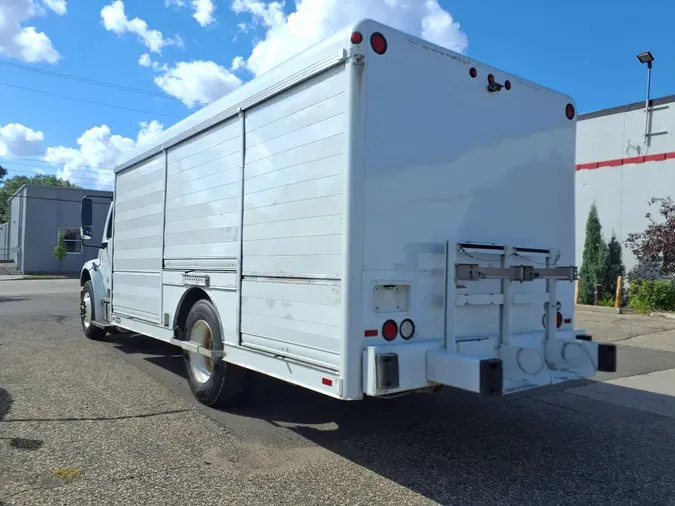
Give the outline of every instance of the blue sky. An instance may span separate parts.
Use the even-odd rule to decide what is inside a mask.
[[[498,67],[574,96],[581,112],[643,100],[647,73],[634,56],[646,48],[655,54],[653,97],[675,93],[669,84],[674,78],[675,47],[670,40],[671,20],[675,18],[675,2],[646,0],[639,9],[636,3],[569,0],[565,2],[472,0],[306,0],[298,6],[291,0],[283,6],[264,0],[17,0],[0,0],[0,10],[14,22],[13,29],[0,34],[0,147],[0,162],[10,170],[10,175],[29,175],[37,169],[60,174],[86,187],[106,187],[110,181],[110,168],[121,153],[134,146],[145,121],[144,136],[151,136],[194,111],[183,103],[208,102],[230,91],[304,46],[357,18],[366,16],[379,19]],[[43,70],[176,96],[184,100],[129,92],[28,70]],[[23,88],[145,111],[137,112],[56,97]],[[427,21],[437,28],[423,31]],[[145,66],[138,64],[143,54]]]

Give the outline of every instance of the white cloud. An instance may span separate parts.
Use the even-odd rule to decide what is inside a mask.
[[[245,65],[245,60],[244,58],[240,56],[236,56],[233,60],[231,65],[231,69],[234,70],[238,70],[244,67]]]
[[[213,22],[214,20],[215,5],[213,0],[193,0],[192,2],[195,12],[193,16],[201,26],[205,26]]]
[[[67,179],[76,184],[86,187],[95,187],[99,189],[110,189],[114,178],[113,168],[121,155],[133,149],[137,146],[160,134],[163,130],[163,125],[155,120],[149,123],[141,121],[136,140],[116,134],[112,134],[109,127],[105,124],[91,128],[83,133],[77,140],[78,148],[59,146],[47,148],[43,158],[47,162],[63,166],[57,172],[57,176]]]
[[[212,61],[199,61],[181,62],[177,63],[175,67],[170,68],[154,78],[155,83],[166,93],[180,99],[186,105],[191,108],[200,103],[210,103],[242,85],[241,79],[222,66],[218,65]]]
[[[194,10],[193,18],[203,27],[208,25],[215,21],[214,12],[215,14],[215,0],[190,0],[191,9]],[[165,6],[169,7],[173,5],[179,7],[185,7],[187,4],[187,0],[165,0]]]
[[[41,62],[56,63],[61,57],[52,44],[51,39],[43,32],[39,32],[34,26],[23,26],[24,22],[36,16],[45,15],[45,9],[33,0],[0,0],[0,53],[30,63]]]
[[[137,17],[130,20],[126,15],[123,0],[115,0],[114,2],[104,7],[101,11],[101,15],[104,26],[106,30],[122,35],[128,32],[136,34],[141,42],[152,52],[159,53],[166,46],[174,45],[179,46],[183,45],[182,39],[178,36],[171,38],[164,38],[162,32],[158,30],[148,28],[148,24],[143,20]]]
[[[144,53],[140,56],[138,61],[139,65],[147,68],[151,68],[157,71],[164,71],[164,72],[168,71],[168,64],[160,64],[156,61],[152,60],[151,56],[147,53]]]
[[[146,67],[150,67],[153,63],[149,54],[147,53],[143,53],[139,58],[138,62],[140,66]]]
[[[65,15],[67,11],[67,4],[66,0],[42,0],[45,5],[46,6],[57,14],[60,15]]]
[[[154,120],[149,123],[145,122],[140,123],[141,128],[137,136],[137,145],[141,145],[145,143],[163,132],[164,128],[163,124],[162,124],[155,120]]]
[[[358,19],[370,18],[424,38],[432,42],[458,52],[464,52],[468,44],[468,39],[450,13],[443,9],[437,0],[296,0],[296,10],[288,15],[283,12],[284,2],[266,2],[262,0],[233,0],[232,8],[237,14],[247,13],[251,15],[254,23],[263,26],[266,31],[265,38],[255,44],[253,50],[246,63],[248,68],[258,75],[268,70]]]
[[[0,126],[0,156],[5,157],[29,157],[38,156],[43,153],[42,143],[44,139],[43,132],[34,130],[18,123],[11,123],[4,126]]]

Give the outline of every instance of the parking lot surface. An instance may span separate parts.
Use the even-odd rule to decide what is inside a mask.
[[[675,337],[675,320],[649,318],[592,309],[578,311],[577,321],[598,339],[618,342],[620,372],[583,382],[502,398],[484,398],[452,390],[385,400],[372,399],[353,403],[342,402],[259,376],[252,377],[243,405],[229,412],[206,409],[193,401],[182,373],[182,358],[176,349],[147,338],[112,336],[104,344],[85,340],[78,319],[78,285],[76,280],[0,281],[0,504],[50,505],[55,504],[228,504],[316,505],[321,504],[515,504],[675,504],[675,412],[673,408],[675,353],[667,348]]]

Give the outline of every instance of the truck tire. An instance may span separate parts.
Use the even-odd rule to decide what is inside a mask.
[[[96,311],[94,301],[95,301],[93,287],[91,281],[87,281],[84,285],[81,292],[80,311],[82,328],[86,337],[92,340],[103,340],[106,335],[106,331],[90,323],[96,320]]]
[[[194,397],[202,404],[213,407],[222,407],[233,404],[243,389],[246,373],[246,369],[226,362],[221,359],[212,359],[200,354],[184,351],[184,360],[188,381]],[[185,329],[185,339],[196,343],[208,349],[219,351],[223,350],[223,342],[221,333],[220,322],[214,307],[208,300],[199,300],[192,307],[187,317]]]

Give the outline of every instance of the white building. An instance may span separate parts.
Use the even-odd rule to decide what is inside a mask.
[[[649,200],[653,197],[675,196],[675,95],[652,100],[646,114],[645,101],[579,115],[577,132],[576,181],[576,263],[581,266],[586,222],[591,204],[595,200],[606,241],[615,232],[623,247],[624,262],[628,271],[635,265],[635,258],[625,246],[624,242],[630,233],[643,231],[649,222],[644,214],[651,211],[655,219],[659,219],[658,204],[649,206]]]

